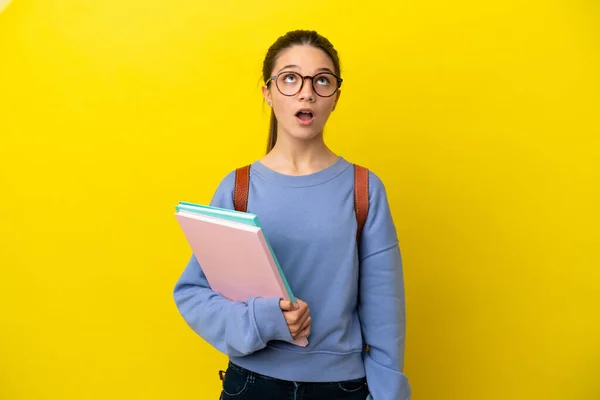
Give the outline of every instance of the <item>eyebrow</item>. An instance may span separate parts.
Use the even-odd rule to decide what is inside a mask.
[[[280,72],[286,69],[290,69],[293,68],[297,69],[301,68],[297,65],[291,64],[289,65],[287,65],[281,68],[279,71]],[[329,72],[333,74],[334,72],[330,69],[326,67],[324,67],[317,69],[316,72]]]

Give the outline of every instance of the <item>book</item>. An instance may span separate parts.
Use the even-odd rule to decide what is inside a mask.
[[[294,302],[296,301],[272,248],[264,233],[257,216],[253,214],[184,202],[180,202],[176,207],[176,218],[212,289],[230,300],[244,302],[250,297],[280,298]],[[304,337],[291,343],[305,347],[309,342]]]
[[[187,211],[217,218],[223,218],[227,220],[241,223],[257,227],[262,228],[258,218],[256,215],[248,212],[243,212],[210,206],[197,204],[186,202],[180,202],[176,207],[176,211]],[[296,301],[277,258],[267,237],[263,235],[266,243],[271,253],[271,257],[277,268],[282,281],[285,287],[290,300],[295,303]]]

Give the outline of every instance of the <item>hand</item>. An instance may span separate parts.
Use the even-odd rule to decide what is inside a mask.
[[[294,340],[299,338],[308,337],[310,333],[311,323],[310,311],[307,304],[303,300],[297,299],[297,303],[293,303],[290,301],[280,300],[279,305],[282,311],[291,334]]]

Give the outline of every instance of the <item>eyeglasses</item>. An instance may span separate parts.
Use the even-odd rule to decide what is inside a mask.
[[[312,76],[303,76],[299,73],[288,71],[284,71],[266,81],[267,86],[270,81],[274,81],[279,92],[286,96],[294,96],[302,90],[305,79],[310,79],[312,86],[314,92],[321,97],[330,97],[334,95],[341,86],[343,79],[330,72],[325,72]]]

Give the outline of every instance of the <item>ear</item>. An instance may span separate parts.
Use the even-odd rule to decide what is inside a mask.
[[[265,100],[268,104],[270,106],[272,106],[271,92],[270,92],[269,88],[265,85],[263,85],[262,88],[262,93]]]
[[[333,106],[332,111],[334,111],[336,107],[339,100],[341,94],[341,90],[338,90],[338,92],[336,94],[335,100]]]

